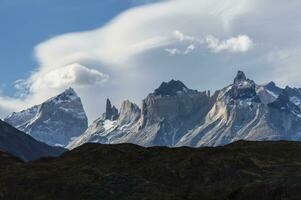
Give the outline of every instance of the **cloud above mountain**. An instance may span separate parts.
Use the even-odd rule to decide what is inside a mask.
[[[217,53],[222,51],[239,52],[245,52],[249,50],[252,47],[253,43],[251,39],[248,36],[244,35],[240,35],[237,37],[233,37],[229,39],[222,41],[221,41],[213,36],[207,36],[206,39],[206,43],[208,44],[208,48]]]
[[[79,87],[83,87],[91,85],[102,85],[108,81],[109,76],[102,73],[94,69],[90,69],[80,64],[74,63],[75,64],[68,65],[60,68],[54,69],[42,74],[36,74],[32,76],[29,84],[30,88],[33,92],[50,88],[59,89],[68,87],[71,85],[75,85]]]
[[[28,79],[20,82],[24,91],[22,98],[16,98],[0,97],[0,107],[7,109],[12,101],[18,109],[41,101],[62,90],[68,85],[73,87],[83,96],[83,100],[91,120],[100,115],[106,97],[111,97],[116,104],[120,103],[122,99],[129,98],[139,103],[141,99],[163,81],[173,78],[182,80],[190,87],[202,90],[219,88],[230,82],[235,71],[239,69],[245,70],[252,78],[259,82],[267,81],[266,76],[281,84],[289,84],[300,85],[298,66],[300,62],[301,48],[301,38],[295,37],[301,33],[301,2],[297,0],[286,2],[279,0],[227,0],[223,1],[215,0],[167,0],[132,8],[122,13],[104,26],[94,30],[66,34],[57,36],[41,43],[35,47],[34,52],[39,66]]]
[[[197,38],[183,34],[183,33],[177,30],[178,31],[174,31],[174,37],[183,43],[187,43],[187,47],[183,49],[173,48],[168,48],[164,50],[167,52],[171,55],[186,55],[192,52],[196,49],[199,48],[206,47],[212,51],[212,52],[217,53],[224,51],[232,52],[233,53],[246,52],[250,50],[254,44],[253,43],[252,39],[251,39],[246,35],[240,35],[236,37],[232,37],[228,39],[224,40],[221,41],[220,39],[215,37],[216,36],[209,35],[204,38]]]

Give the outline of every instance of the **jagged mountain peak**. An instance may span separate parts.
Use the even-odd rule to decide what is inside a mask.
[[[118,120],[119,124],[129,124],[134,122],[138,120],[140,116],[141,112],[141,110],[138,105],[128,100],[124,100],[122,104],[120,110],[120,112]]]
[[[119,116],[118,110],[115,106],[111,104],[111,102],[109,98],[107,98],[106,103],[106,111],[104,115],[105,115],[105,119],[112,120],[113,120],[113,121],[118,119],[118,114]]]
[[[168,82],[164,82],[154,91],[154,95],[157,96],[177,96],[175,95],[186,93],[184,94],[191,93],[195,93],[196,91],[187,88],[187,87],[184,83],[178,80],[176,80],[172,79],[172,80]]]
[[[138,107],[139,109],[139,106],[129,100],[124,100],[122,103],[120,110],[121,113],[122,111],[123,110],[127,108],[137,108]]]
[[[292,96],[295,95],[301,95],[301,89],[299,88],[294,87],[286,86],[284,90],[288,93],[288,95]]]
[[[52,102],[56,104],[64,102],[69,102],[71,101],[80,99],[80,98],[73,88],[72,89],[71,87],[67,89],[63,92],[52,98],[51,98],[44,103],[47,103]]]
[[[242,71],[238,71],[233,83],[233,84],[229,92],[230,96],[234,99],[247,99],[254,98],[254,100],[258,101],[259,99],[256,93],[256,85],[254,81],[247,78],[244,72]]]
[[[291,112],[295,114],[300,114],[300,108],[298,106],[291,102],[289,94],[286,90],[282,90],[282,91],[279,95],[277,99],[273,102],[269,104],[268,105],[273,108],[283,111]]]
[[[247,79],[247,77],[243,71],[238,71],[234,79],[233,84],[234,85],[249,86],[246,84],[249,84],[253,82],[254,84],[254,81],[249,79],[248,77]]]
[[[283,89],[281,89],[281,88],[277,86],[275,82],[272,81],[262,86],[264,87],[264,88],[272,92],[277,95],[279,95],[281,93]]]
[[[264,84],[264,87],[268,88],[271,87],[277,87],[276,83],[273,81],[270,82],[266,84]]]
[[[242,71],[238,71],[236,77],[234,79],[234,84],[240,83],[240,82],[248,80],[247,79],[245,73]]]

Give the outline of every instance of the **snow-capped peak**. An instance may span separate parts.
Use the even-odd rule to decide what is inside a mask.
[[[18,113],[14,113],[6,118],[5,117],[5,121],[22,131],[29,134],[33,137],[38,140],[46,143],[53,146],[65,146],[70,142],[71,138],[79,136],[83,132],[85,131],[88,126],[88,121],[80,98],[71,87],[60,94],[48,100],[41,104],[25,110]]]
[[[54,104],[58,104],[64,102],[70,102],[74,100],[78,100],[79,98],[79,97],[73,88],[70,87],[60,94],[52,98],[45,102],[48,102],[46,103],[53,102]]]

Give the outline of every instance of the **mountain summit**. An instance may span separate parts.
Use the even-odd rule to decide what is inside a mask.
[[[172,80],[168,82],[164,82],[154,91],[154,95],[157,96],[161,95],[164,96],[173,96],[177,95],[181,93],[195,92],[196,91],[189,90],[181,81],[177,80]]]
[[[53,146],[66,146],[70,142],[73,137],[77,137],[84,131],[85,131],[88,125],[88,121],[80,98],[75,91],[71,87],[62,93],[50,99],[39,105],[34,106],[30,108],[17,113],[14,113],[3,120],[20,130],[27,133],[39,141],[46,143]]]
[[[111,120],[113,121],[117,119],[118,117],[118,110],[114,105],[112,106],[110,99],[107,99],[106,104],[106,111],[104,115],[105,115],[105,119]]]
[[[257,98],[256,100],[258,100],[257,96],[256,91],[256,86],[254,81],[246,78],[246,76],[243,71],[238,71],[238,72],[234,80],[233,84],[231,88],[230,93],[233,98],[238,99]]]

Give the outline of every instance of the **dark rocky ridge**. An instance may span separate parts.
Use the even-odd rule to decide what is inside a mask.
[[[62,153],[66,151],[65,149],[57,147],[52,147],[45,144],[37,141],[30,136],[14,128],[10,125],[0,120],[0,150],[8,152],[26,161],[33,160],[35,160],[42,157],[52,157],[58,156]],[[1,160],[0,163],[2,162]]]
[[[297,142],[246,142],[240,141],[224,147],[210,148],[169,148],[163,147],[143,148],[132,144],[111,145],[87,144],[63,155],[56,159],[44,159],[27,164],[21,162],[5,154],[0,153],[0,199],[12,199],[17,200],[32,199],[59,200],[71,199],[136,200],[140,199],[151,200],[163,199],[168,200],[197,200],[201,199],[212,200],[275,200],[279,199],[292,200],[301,199],[301,144]]]
[[[265,88],[273,92],[274,92],[274,93],[279,95],[282,91],[282,89],[278,87],[275,83],[275,81],[274,83],[273,81],[265,85]]]
[[[273,108],[283,111],[290,112],[295,112],[293,113],[299,114],[301,113],[300,108],[291,102],[289,98],[289,94],[286,90],[282,90],[282,91],[277,99],[273,102],[269,104],[268,105]]]
[[[164,82],[158,87],[160,88],[155,89],[154,93],[152,93],[156,96],[162,95],[163,96],[175,96],[179,94],[180,93],[189,93],[194,94],[198,92],[187,88],[181,81],[177,80],[172,80],[168,82]]]

